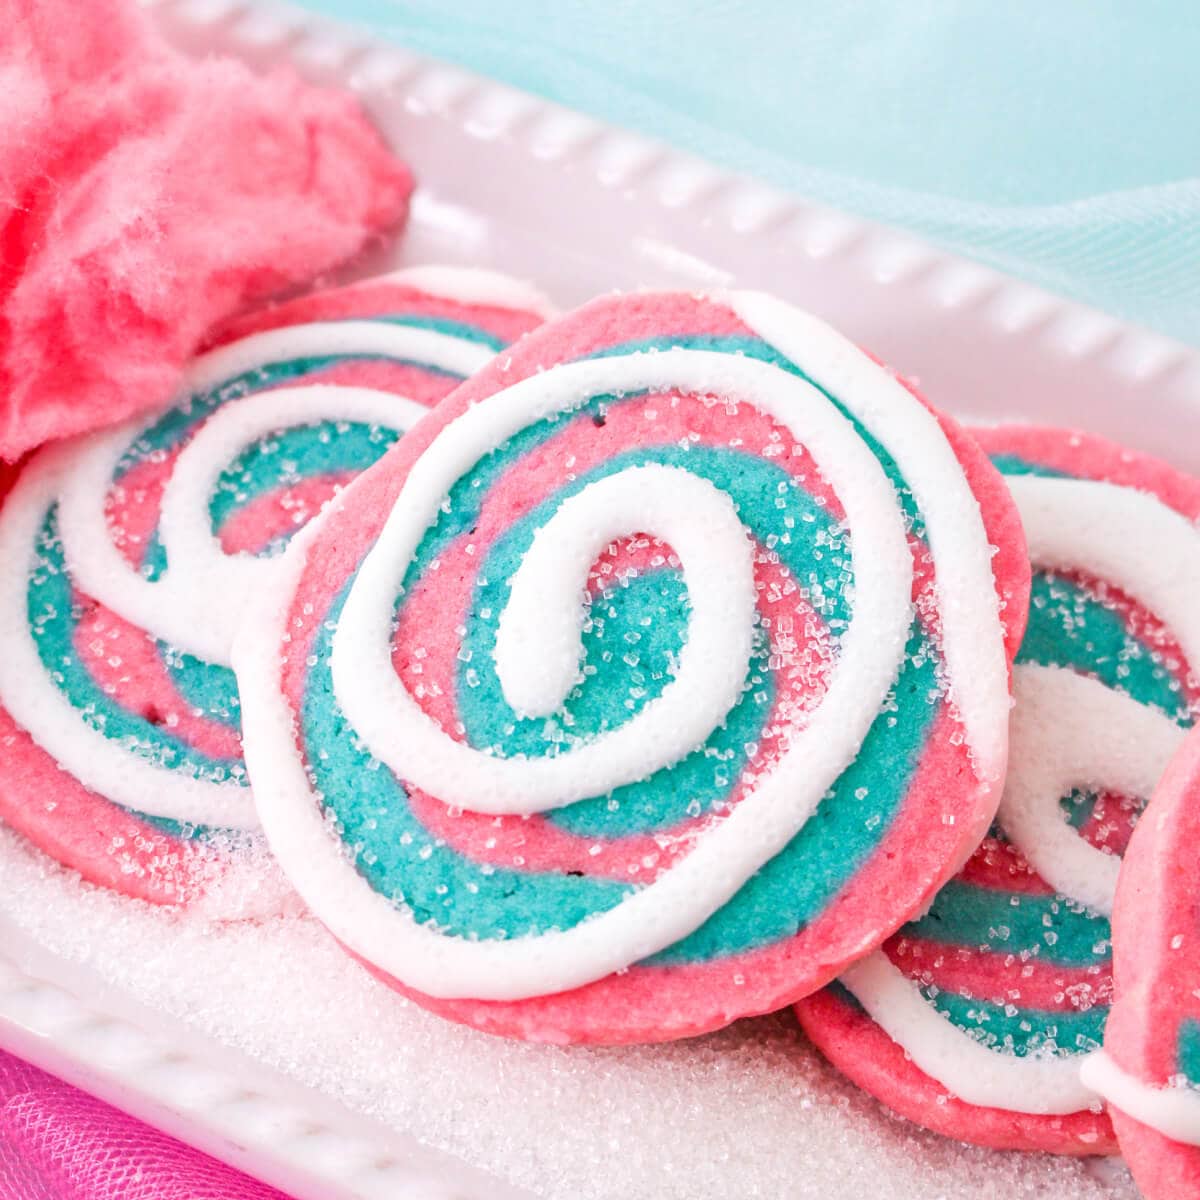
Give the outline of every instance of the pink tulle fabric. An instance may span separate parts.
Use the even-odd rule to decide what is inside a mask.
[[[0,1200],[287,1200],[282,1194],[151,1128],[10,1055],[0,1051]]]
[[[252,300],[301,283],[356,254],[372,234],[397,226],[404,216],[413,181],[406,167],[391,154],[349,95],[308,86],[287,69],[257,76],[239,62],[186,59],[166,46],[134,0],[0,0],[0,445],[0,457],[11,460],[44,440],[90,429],[163,404],[177,385],[181,366],[213,326]]]

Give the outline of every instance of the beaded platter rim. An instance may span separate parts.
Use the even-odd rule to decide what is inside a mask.
[[[966,378],[987,375],[988,388],[970,393],[967,415],[980,419],[1041,415],[1059,422],[1095,425],[1098,411],[1106,433],[1200,471],[1200,448],[1188,462],[1180,424],[1200,430],[1200,351],[937,249],[913,237],[800,199],[654,142],[296,9],[262,0],[149,0],[167,36],[187,52],[232,52],[259,67],[288,60],[315,81],[347,85],[359,95],[382,130],[414,161],[419,183],[433,183],[414,201],[414,235],[401,254],[428,259],[448,245],[486,265],[539,277],[546,272],[528,233],[549,218],[539,210],[523,224],[514,206],[523,185],[539,187],[533,205],[552,203],[598,220],[607,237],[624,248],[621,267],[649,282],[696,288],[736,283],[770,287],[823,313],[907,373],[917,375],[932,399],[961,395]],[[515,1200],[526,1195],[398,1130],[383,1130],[249,1057],[138,1003],[45,949],[5,918],[0,899],[0,1044],[168,1132],[300,1197],[369,1200],[408,1195],[434,1200]],[[464,211],[447,160],[422,162],[422,154],[446,135],[504,169],[494,195],[476,199],[483,211]],[[544,283],[567,303],[576,300],[565,277]],[[1152,429],[1147,405],[1158,412]]]

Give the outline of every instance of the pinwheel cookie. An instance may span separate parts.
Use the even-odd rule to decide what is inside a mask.
[[[1200,1195],[1200,890],[1196,875],[1196,850],[1200,837],[1200,732],[1193,732],[1170,763],[1134,835],[1120,877],[1113,914],[1116,995],[1102,1052],[1085,1063],[1084,1079],[1107,1100],[1122,1151],[1146,1200],[1196,1200]]]
[[[603,298],[536,332],[460,388],[290,548],[275,597],[245,626],[234,656],[243,698],[247,757],[267,838],[293,884],[338,938],[384,980],[441,1014],[495,1032],[548,1041],[624,1042],[691,1035],[798,999],[878,944],[932,895],[989,827],[1006,759],[1010,661],[1024,624],[1029,570],[1018,521],[1003,483],[975,444],[879,365],[815,318],[759,293],[708,297],[674,294]]]
[[[1046,429],[979,430],[979,439],[1006,476],[1023,518],[1034,570],[1029,625],[1015,667],[1009,771],[996,826],[959,876],[937,895],[930,910],[822,994],[804,1000],[796,1011],[812,1039],[844,1072],[898,1111],[949,1136],[994,1146],[1083,1154],[1115,1151],[1114,1133],[1095,1092],[1080,1078],[1080,1063],[1101,1044],[1113,994],[1111,914],[1122,854],[1138,814],[1200,708],[1200,611],[1195,600],[1200,583],[1200,480],[1093,436]]]
[[[237,891],[252,909],[269,883],[241,751],[239,698],[229,659],[235,629],[251,595],[280,585],[282,548],[340,487],[379,458],[432,404],[542,318],[541,305],[521,285],[480,272],[420,268],[300,300],[256,316],[192,366],[182,399],[167,412],[40,451],[21,470],[0,508],[0,725],[6,748],[0,790],[0,816],[50,855],[90,879],[149,901],[175,902]]]

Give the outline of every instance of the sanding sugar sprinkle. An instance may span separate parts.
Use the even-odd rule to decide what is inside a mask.
[[[542,1046],[501,1039],[442,1021],[375,982],[313,919],[293,916],[262,922],[211,924],[201,914],[159,909],[87,887],[31,850],[13,833],[0,829],[0,887],[7,919],[40,948],[80,966],[98,984],[181,1020],[208,1041],[245,1057],[248,1083],[257,1065],[276,1070],[359,1114],[467,1161],[535,1195],[591,1200],[609,1197],[693,1200],[738,1197],[904,1200],[1136,1200],[1137,1193],[1121,1164],[987,1151],[940,1138],[889,1114],[822,1062],[786,1015],[739,1023],[715,1035],[661,1045],[603,1048]]]

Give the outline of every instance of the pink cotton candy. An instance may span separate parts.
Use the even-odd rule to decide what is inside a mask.
[[[45,440],[80,432],[165,404],[178,384],[180,369],[211,328],[254,300],[307,280],[356,254],[373,234],[400,224],[413,183],[408,169],[390,153],[350,96],[308,86],[287,69],[259,77],[235,61],[185,59],[159,41],[142,11],[118,0],[0,0],[0,247],[0,456],[11,460]]]

